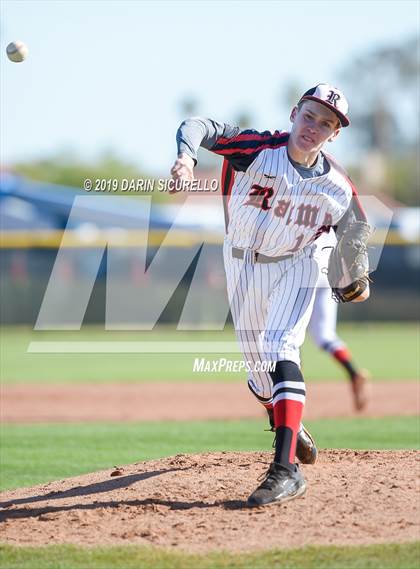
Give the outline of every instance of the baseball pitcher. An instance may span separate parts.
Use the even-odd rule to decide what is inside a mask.
[[[222,182],[225,210],[226,232],[224,243],[224,261],[227,278],[228,296],[238,341],[245,361],[275,361],[275,371],[249,373],[248,386],[259,402],[265,406],[276,438],[274,457],[263,481],[247,500],[251,506],[286,501],[302,495],[306,489],[306,482],[295,460],[296,455],[303,463],[314,463],[317,453],[313,439],[301,424],[305,398],[305,385],[300,366],[300,350],[311,315],[316,287],[320,272],[316,253],[316,241],[323,233],[335,230],[338,242],[329,258],[328,278],[335,300],[341,302],[361,302],[369,297],[368,263],[366,249],[370,229],[351,180],[333,157],[323,151],[324,144],[335,140],[343,127],[350,125],[347,100],[341,91],[329,84],[320,84],[305,92],[291,112],[290,118],[292,125],[290,131],[260,132],[248,130],[203,118],[193,118],[183,121],[177,132],[178,157],[170,172],[175,180],[192,180],[199,147],[203,147],[224,157]]]

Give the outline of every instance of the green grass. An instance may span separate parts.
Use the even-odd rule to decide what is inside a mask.
[[[79,331],[56,331],[52,332],[34,331],[26,327],[2,327],[1,332],[1,379],[4,384],[32,382],[66,383],[99,382],[190,381],[243,381],[245,373],[192,373],[193,363],[195,357],[215,359],[221,356],[241,361],[239,352],[232,354],[162,354],[148,355],[128,353],[116,354],[36,354],[26,353],[30,341],[135,341],[197,341],[206,342],[235,341],[234,334],[230,328],[222,332],[183,332],[164,327],[148,332],[105,331],[97,327],[86,327]],[[339,327],[339,333],[348,344],[358,365],[370,370],[375,380],[414,380],[420,376],[420,340],[419,327],[411,323],[388,324],[360,323],[356,324],[344,324]],[[311,381],[339,380],[345,377],[342,368],[327,355],[307,340],[303,349],[303,367],[306,378]]]
[[[313,546],[297,549],[277,550],[251,554],[230,554],[222,552],[205,555],[194,555],[138,546],[85,548],[68,545],[57,545],[37,548],[27,547],[0,546],[0,564],[3,569],[162,569],[318,569],[418,569],[420,560],[420,542],[402,544],[387,544],[364,546]]]
[[[112,424],[96,423],[66,424],[3,425],[1,429],[1,489],[29,486],[130,463],[183,453],[229,450],[271,450],[272,434],[263,430],[268,426],[261,420],[242,420],[238,421],[155,422]],[[412,449],[420,447],[419,423],[417,417],[389,417],[385,418],[370,418],[319,420],[307,423],[320,448],[389,449]]]

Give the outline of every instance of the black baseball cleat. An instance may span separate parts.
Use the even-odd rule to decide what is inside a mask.
[[[274,462],[270,464],[263,481],[253,493],[249,497],[247,502],[249,506],[260,506],[276,502],[282,503],[298,497],[304,494],[306,490],[306,483],[304,478],[297,465],[295,465],[295,472],[291,472],[278,463]]]
[[[318,452],[313,438],[307,429],[302,424],[297,436],[296,451],[296,456],[302,464],[313,464],[317,461]],[[270,425],[270,431],[275,432],[274,419],[274,414],[273,409],[266,408],[267,413]],[[275,446],[275,440],[274,438],[273,449]]]

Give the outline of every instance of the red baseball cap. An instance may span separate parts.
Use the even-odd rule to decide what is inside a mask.
[[[348,116],[348,110],[349,106],[347,100],[342,92],[332,85],[321,83],[305,92],[302,96],[299,102],[306,100],[313,100],[325,106],[335,113],[339,119],[340,123],[342,127],[347,127],[350,123]]]

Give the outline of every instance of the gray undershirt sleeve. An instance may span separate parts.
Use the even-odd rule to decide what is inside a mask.
[[[197,162],[197,153],[200,146],[210,150],[221,136],[230,137],[236,136],[240,131],[240,127],[235,127],[209,119],[200,117],[193,117],[182,122],[177,132],[176,138],[177,142],[178,154],[185,153]]]

